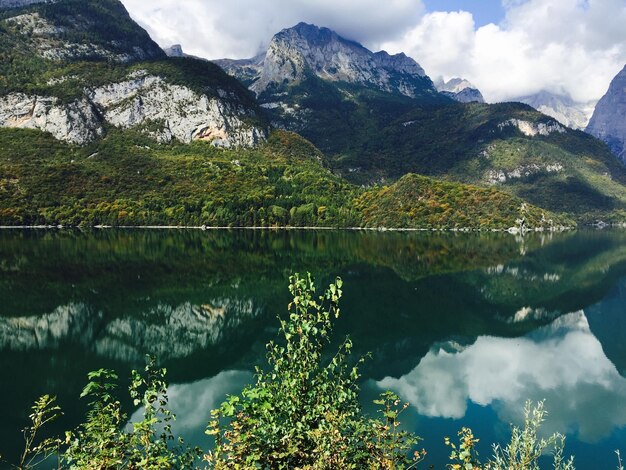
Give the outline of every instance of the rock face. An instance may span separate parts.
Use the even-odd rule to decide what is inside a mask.
[[[92,102],[84,98],[66,105],[59,104],[57,98],[51,97],[30,96],[22,93],[15,93],[7,96],[0,97],[0,127],[39,129],[52,134],[55,138],[82,145],[104,135],[104,130]]]
[[[235,60],[231,59],[224,59],[213,61],[230,75],[234,76],[247,86],[249,86],[262,75],[266,54],[265,52],[264,52],[250,59]]]
[[[48,59],[58,61],[81,60],[104,60],[122,63],[163,58],[165,54],[149,35],[132,20],[121,3],[114,0],[102,0],[96,4],[91,0],[85,1],[80,7],[64,8],[64,3],[24,1],[18,6],[33,5],[33,9],[5,19],[3,23],[8,27],[8,33],[19,36],[24,45],[35,54]],[[47,10],[37,7],[39,3],[51,4]]]
[[[626,67],[613,79],[608,91],[598,103],[586,131],[591,134],[607,143],[611,150],[620,160],[626,164]]]
[[[499,124],[498,127],[501,130],[510,127],[515,127],[523,134],[528,137],[543,136],[548,136],[554,133],[564,134],[567,130],[561,125],[555,121],[545,123],[541,122],[537,123],[518,119],[510,119]]]
[[[300,22],[296,27],[283,30],[274,36],[265,54],[244,61],[221,60],[216,63],[235,75],[250,82],[250,89],[258,95],[275,90],[282,85],[299,83],[310,74],[330,82],[342,82],[373,87],[382,91],[399,93],[411,97],[421,94],[426,87],[434,90],[432,83],[418,63],[402,53],[393,56],[383,51],[374,53],[357,43],[343,38],[331,30]]]
[[[437,90],[441,93],[457,101],[464,103],[476,102],[483,103],[485,102],[481,92],[470,82],[461,78],[453,78],[447,82],[441,81],[436,84]]]
[[[174,138],[186,143],[196,140],[206,140],[219,147],[254,146],[265,138],[265,131],[243,122],[246,117],[251,117],[244,108],[238,108],[226,101],[199,94],[186,87],[170,84],[160,77],[143,74],[133,74],[128,80],[92,89],[86,89],[84,97],[68,104],[59,104],[58,98],[50,97],[31,96],[21,93],[15,93],[0,98],[0,126],[6,127],[38,129],[52,134],[55,138],[82,145],[104,135],[104,123],[118,127],[144,129],[159,142],[169,142]],[[226,90],[218,90],[219,94],[226,95]]]
[[[595,102],[584,103],[580,102],[576,102],[569,96],[555,94],[546,91],[542,91],[536,94],[511,100],[528,104],[540,112],[556,119],[561,123],[571,128],[580,130],[585,129],[592,115]]]
[[[182,47],[180,44],[176,44],[164,49],[164,51],[168,57],[184,57],[185,55],[183,51]]]
[[[151,133],[159,142],[167,142],[174,138],[186,143],[196,140],[210,141],[214,145],[223,147],[240,146],[254,146],[264,138],[263,132],[255,127],[246,125],[242,120],[247,117],[245,109],[236,109],[226,101],[199,94],[184,86],[170,84],[160,77],[146,75],[98,88],[88,92],[89,99],[99,110],[105,121],[117,127],[130,128],[156,123],[158,130]],[[219,95],[225,96],[226,90],[218,90]]]
[[[39,129],[52,134],[55,138],[80,145],[86,144],[104,135],[107,125],[127,129],[131,128],[150,135],[160,142],[204,140],[221,147],[254,146],[265,138],[266,132],[259,109],[248,91],[212,64],[189,58],[169,59],[144,30],[131,19],[122,3],[116,0],[82,0],[78,2],[47,2],[45,7],[26,1],[14,6],[29,6],[24,9],[10,11],[0,22],[2,33],[0,40],[9,59],[0,64],[0,75],[5,75],[9,80],[0,80],[0,127]],[[65,74],[64,69],[72,62],[82,63]],[[175,56],[184,56],[182,47],[174,47]],[[28,57],[40,56],[35,69]],[[150,73],[141,67],[143,61],[149,61]]]

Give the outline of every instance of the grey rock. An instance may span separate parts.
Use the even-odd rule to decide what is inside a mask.
[[[180,44],[176,44],[164,49],[164,51],[168,57],[184,57],[186,53],[184,53],[181,45]]]
[[[592,115],[595,102],[576,102],[570,96],[552,93],[547,91],[542,91],[533,95],[513,99],[512,101],[521,102],[531,106],[540,112],[554,118],[564,125],[574,129],[582,130],[586,127]]]
[[[373,53],[358,43],[343,38],[331,30],[303,23],[294,27],[283,30],[274,36],[265,54],[243,61],[223,59],[215,62],[228,72],[249,83],[250,89],[258,95],[286,83],[298,83],[310,74],[331,82],[344,82],[374,87],[382,91],[397,92],[412,97],[428,88],[436,92],[432,83],[418,63],[404,54],[390,55],[384,51]]]
[[[498,123],[498,128],[502,130],[508,127],[515,127],[527,137],[544,136],[548,136],[554,133],[563,134],[567,132],[565,128],[562,125],[555,121],[545,123],[541,122],[537,123],[518,119],[510,119],[499,124]]]
[[[249,115],[245,108],[232,105],[228,101],[201,95],[184,86],[172,85],[159,77],[147,75],[90,90],[88,94],[90,100],[98,107],[106,122],[118,127],[127,128],[139,127],[148,123],[161,123],[161,130],[153,135],[161,142],[174,138],[186,143],[196,140],[210,141],[214,145],[223,147],[242,146],[254,146],[265,138],[264,131],[244,123],[243,119]]]
[[[250,111],[229,101],[197,93],[186,87],[169,84],[160,77],[135,74],[126,81],[86,90],[83,97],[69,104],[61,104],[56,98],[26,95],[22,93],[14,93],[0,98],[0,126],[5,127],[38,129],[52,134],[55,138],[77,144],[84,145],[104,135],[104,123],[123,128],[151,129],[146,131],[159,142],[168,142],[174,138],[186,143],[196,140],[204,140],[221,147],[254,146],[265,139],[266,131],[246,123],[245,119],[251,116]],[[222,91],[222,95],[226,96],[228,92]]]
[[[439,92],[450,98],[463,103],[477,102],[481,103],[485,102],[483,95],[475,86],[465,79],[459,78],[454,78],[446,82],[442,80],[436,83],[436,87]]]
[[[601,98],[596,107],[586,131],[605,142],[619,159],[626,164],[626,65],[623,70],[614,78],[610,85],[608,92]]]
[[[61,61],[92,60],[102,60],[123,63],[164,58],[166,54],[145,33],[145,40],[134,43],[125,43],[121,41],[101,39],[97,44],[82,40],[75,42],[71,38],[79,39],[83,33],[88,34],[101,18],[77,15],[73,16],[61,16],[62,20],[52,17],[46,16],[45,10],[36,9],[36,11],[20,14],[2,20],[11,34],[21,35],[29,50],[33,53],[50,60]]]
[[[243,59],[239,60],[233,59],[223,59],[212,61],[222,68],[227,73],[238,78],[243,83],[247,85],[250,84],[259,78],[263,70],[266,55],[266,51],[250,59]]]
[[[51,133],[55,138],[77,144],[84,145],[103,135],[104,131],[102,124],[91,102],[84,98],[69,104],[60,104],[56,98],[48,97],[31,96],[21,93],[14,93],[0,98],[0,127],[37,129]]]

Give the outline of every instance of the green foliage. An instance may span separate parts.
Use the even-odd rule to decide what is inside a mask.
[[[502,192],[409,175],[392,187],[368,190],[351,184],[328,171],[322,154],[312,144],[296,134],[274,130],[266,143],[255,149],[217,149],[204,142],[160,145],[137,133],[111,130],[106,138],[85,148],[67,145],[37,131],[0,129],[0,225],[43,225],[87,226],[174,225],[197,226],[284,226],[438,228],[473,227],[506,229],[514,225],[520,214],[521,201]],[[558,225],[562,219],[530,206],[527,226]]]
[[[60,143],[38,132],[0,129],[0,224],[93,225],[280,226],[290,225],[325,226],[359,226],[359,218],[350,203],[359,190],[324,168],[312,146],[296,135],[278,131],[268,143],[256,149],[216,149],[205,143],[159,145],[147,138],[130,132],[111,131],[105,139],[87,148],[79,148]],[[289,214],[294,209],[293,221]]]
[[[62,415],[60,407],[56,403],[56,398],[48,395],[44,395],[36,401],[32,408],[32,412],[29,416],[31,424],[23,430],[25,445],[20,461],[16,467],[19,470],[25,470],[34,467],[58,454],[62,441],[58,439],[48,438],[42,440],[38,442],[38,435],[46,425],[56,420]]]
[[[308,110],[299,114],[287,113],[280,108],[271,110],[273,121],[302,134],[325,153],[332,167],[354,183],[367,185],[382,181],[394,181],[411,172],[471,184],[493,184],[494,175],[509,175],[504,183],[497,183],[498,188],[538,206],[557,212],[575,214],[584,221],[587,213],[601,211],[603,216],[626,206],[626,170],[603,143],[584,133],[569,129],[547,135],[526,136],[515,125],[507,125],[513,118],[536,125],[553,124],[554,120],[521,103],[504,103],[493,105],[475,103],[463,104],[431,96],[425,92],[415,98],[373,90],[366,87],[325,81],[316,77],[306,77],[302,82],[288,87],[282,86],[259,97],[265,101],[275,101],[274,94],[288,93],[287,97],[280,96],[281,101],[287,100],[293,108]]]
[[[389,227],[430,229],[449,228],[477,228],[494,227],[507,228],[530,229],[539,227],[552,228],[576,225],[573,221],[529,205],[523,201],[495,188],[486,188],[449,182],[444,182],[418,175],[408,174],[391,186],[373,189],[366,192],[357,200],[356,207],[362,212],[364,225],[368,227]]]
[[[86,421],[75,431],[66,433],[67,446],[61,457],[62,463],[70,468],[89,469],[121,468],[144,469],[191,468],[199,455],[199,451],[186,447],[181,439],[176,443],[171,430],[171,422],[176,418],[168,408],[167,385],[165,378],[166,370],[157,367],[153,358],[149,358],[143,375],[134,370],[129,392],[135,406],[141,405],[143,409],[143,420],[132,423],[132,430],[124,429],[127,417],[115,395],[117,376],[114,372],[103,369],[89,373],[88,377],[90,381],[84,389],[81,396],[91,399]]]
[[[448,464],[448,468],[451,470],[480,470],[480,463],[478,459],[478,454],[475,448],[476,445],[479,441],[479,439],[475,438],[471,429],[463,427],[458,433],[459,440],[458,444],[453,443],[448,436],[444,439],[445,445],[451,448],[450,460],[457,463]]]
[[[282,343],[270,342],[268,346],[268,365],[265,369],[257,368],[257,380],[254,386],[249,386],[238,396],[232,396],[218,409],[213,411],[207,433],[216,437],[215,449],[205,457],[215,469],[232,468],[303,468],[370,468],[391,469],[412,467],[421,457],[421,452],[409,457],[409,452],[419,440],[411,434],[399,430],[398,416],[406,405],[398,409],[399,398],[391,393],[385,393],[376,403],[380,405],[384,420],[367,419],[362,415],[358,399],[359,366],[363,360],[354,363],[349,360],[352,344],[347,338],[332,357],[326,358],[324,350],[332,330],[331,318],[339,316],[339,300],[342,294],[342,283],[339,278],[322,296],[315,297],[315,287],[310,275],[303,278],[297,275],[291,277],[290,291],[294,297],[289,306],[289,320],[281,320]]]
[[[568,460],[564,456],[565,437],[557,432],[546,439],[539,437],[539,431],[547,413],[544,408],[544,403],[540,402],[533,406],[532,402],[527,402],[524,411],[524,428],[513,426],[510,442],[503,447],[499,444],[493,444],[493,455],[489,461],[483,465],[479,462],[475,447],[479,440],[474,437],[471,429],[463,428],[459,433],[460,441],[458,445],[451,442],[449,438],[445,438],[445,443],[452,449],[450,460],[454,463],[447,465],[450,470],[540,470],[540,460],[548,450],[552,451],[553,459],[552,466],[554,470],[575,470],[572,456]]]
[[[539,470],[539,460],[548,449],[553,451],[553,469],[558,470],[574,470],[573,458],[565,459],[563,455],[565,439],[563,435],[556,433],[546,439],[539,438],[538,431],[545,420],[546,412],[542,401],[534,406],[527,401],[524,411],[525,418],[523,429],[513,425],[511,441],[503,447],[498,444],[493,445],[493,456],[486,468],[490,470]]]
[[[303,80],[294,84],[275,86],[259,96],[260,102],[285,101],[293,108],[310,110],[302,117],[294,117],[293,113],[286,112],[281,108],[268,110],[273,122],[279,122],[281,127],[296,131],[311,141],[328,156],[359,154],[363,143],[385,126],[411,110],[419,103],[426,103],[430,105],[440,105],[451,101],[441,95],[432,92],[432,82],[427,78],[416,78],[413,86],[418,99],[412,99],[400,94],[383,92],[375,88],[341,82],[327,82],[308,70]]]

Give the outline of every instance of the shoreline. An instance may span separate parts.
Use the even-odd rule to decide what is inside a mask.
[[[38,225],[0,226],[0,230],[109,230],[177,230],[181,231],[192,230],[208,231],[229,230],[272,231],[355,231],[378,232],[431,232],[472,233],[506,233],[516,235],[528,233],[559,233],[575,231],[578,227],[560,227],[546,228],[542,227],[520,230],[516,227],[511,227],[507,229],[485,228],[395,228],[380,227],[376,228],[366,227],[323,227],[307,226],[303,227],[289,226],[268,227],[256,226],[235,226],[231,227],[225,226],[164,226],[150,225],[128,226],[109,226],[105,225],[89,226]],[[606,227],[617,228],[624,228],[624,225],[608,225],[602,226],[590,225],[590,227],[601,229]]]

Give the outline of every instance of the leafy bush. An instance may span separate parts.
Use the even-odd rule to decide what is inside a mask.
[[[324,350],[332,330],[331,318],[339,315],[339,302],[342,284],[339,278],[321,297],[315,297],[315,287],[310,275],[303,278],[296,275],[291,278],[290,289],[294,300],[289,306],[289,320],[281,320],[282,343],[268,343],[267,369],[257,368],[257,383],[248,387],[240,395],[231,397],[213,412],[207,433],[216,437],[216,448],[205,457],[215,469],[236,468],[310,469],[327,468],[374,468],[387,469],[406,468],[418,463],[423,454],[418,452],[409,457],[409,452],[419,442],[417,437],[399,429],[398,415],[409,405],[400,406],[400,399],[389,391],[374,403],[380,405],[384,421],[366,418],[362,414],[358,397],[359,365],[362,359],[353,364],[349,360],[352,343],[347,338],[332,357],[326,358]],[[223,418],[230,420],[224,425]]]
[[[24,430],[25,448],[17,468],[23,470],[34,468],[47,460],[55,458],[58,462],[58,468],[87,469],[91,470],[118,468],[154,470],[176,468],[193,468],[200,455],[200,450],[186,446],[181,438],[175,440],[170,426],[175,417],[168,408],[167,385],[165,378],[166,370],[156,367],[154,358],[149,358],[143,375],[134,370],[129,391],[135,405],[143,406],[143,418],[137,422],[133,422],[131,428],[125,427],[128,417],[122,410],[120,402],[115,395],[117,375],[110,370],[102,369],[88,373],[89,380],[80,397],[90,399],[86,420],[73,431],[67,431],[63,438],[48,438],[37,443],[37,436],[44,425],[58,418],[62,414],[53,397],[45,396],[37,401],[30,416],[32,424]]]
[[[513,426],[510,442],[504,447],[499,444],[493,444],[493,456],[484,466],[479,462],[477,453],[474,448],[478,441],[470,429],[464,428],[459,432],[460,442],[456,445],[446,438],[445,442],[452,450],[450,458],[454,463],[449,465],[449,469],[458,470],[540,470],[540,459],[548,450],[552,450],[553,460],[552,465],[554,470],[575,470],[572,456],[568,460],[564,456],[565,437],[557,432],[546,439],[538,437],[538,433],[547,413],[544,408],[544,403],[540,402],[533,406],[531,402],[527,402],[524,411],[524,428]]]

